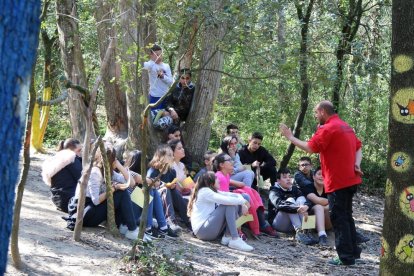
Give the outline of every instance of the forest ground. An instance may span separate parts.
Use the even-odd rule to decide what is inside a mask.
[[[369,237],[370,241],[363,245],[362,259],[365,263],[347,267],[328,266],[327,261],[336,255],[333,248],[334,236],[332,232],[328,232],[331,249],[325,249],[314,246],[297,245],[292,236],[284,235],[279,239],[264,237],[259,240],[248,240],[248,243],[255,247],[255,251],[247,253],[233,250],[220,245],[219,241],[213,242],[204,242],[194,238],[190,233],[184,232],[177,240],[167,239],[154,242],[156,249],[168,256],[177,259],[179,263],[191,265],[194,269],[192,274],[205,275],[219,275],[226,272],[238,272],[242,275],[377,275],[379,271],[380,236],[382,228],[383,206],[383,198],[379,196],[371,196],[359,193],[354,200],[354,216],[358,231]],[[103,227],[95,228],[84,228],[80,242],[74,242],[72,237],[73,233],[65,228],[66,224],[60,217],[64,214],[56,210],[49,198],[49,187],[41,180],[41,164],[48,155],[42,154],[33,154],[26,188],[24,193],[20,227],[19,245],[21,257],[25,266],[22,271],[16,270],[12,264],[10,253],[6,275],[121,275],[126,274],[125,265],[121,258],[130,250],[130,242],[124,238],[113,238]]]

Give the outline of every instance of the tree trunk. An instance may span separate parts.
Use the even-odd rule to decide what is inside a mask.
[[[221,78],[222,74],[219,72],[223,70],[224,54],[219,48],[227,31],[227,24],[224,20],[216,23],[215,18],[211,17],[205,19],[201,37],[201,42],[202,48],[200,62],[200,72],[199,74],[192,106],[188,117],[189,119],[185,126],[185,130],[187,134],[186,141],[186,146],[191,154],[194,161],[201,163],[204,154],[208,147],[208,143],[211,132],[211,124],[213,117],[213,107],[216,101],[219,91]],[[223,8],[226,1],[210,0],[208,4],[211,8],[213,13],[219,14],[223,12]]]
[[[141,148],[141,139],[140,126],[142,123],[141,118],[141,114],[148,101],[147,98],[148,84],[145,77],[146,73],[142,71],[143,65],[143,60],[147,60],[147,47],[150,43],[154,43],[156,35],[155,29],[155,25],[148,14],[152,12],[152,10],[155,6],[156,1],[152,0],[137,2],[139,1],[132,1],[120,0],[121,25],[121,29],[119,41],[121,42],[121,49],[120,56],[123,66],[122,77],[126,92],[128,123],[128,138],[130,145],[127,147],[136,149]]]
[[[0,10],[0,33],[5,34],[0,41],[1,45],[0,63],[1,71],[6,72],[0,75],[2,85],[0,87],[0,103],[2,107],[2,111],[0,114],[1,127],[0,144],[2,150],[0,152],[0,173],[1,177],[0,196],[0,276],[5,273],[7,263],[9,240],[11,230],[15,191],[15,187],[19,171],[19,155],[21,147],[23,128],[25,123],[27,98],[31,79],[31,74],[36,56],[36,50],[38,46],[38,40],[40,24],[40,1],[25,1],[18,0],[14,1],[6,1]]]
[[[395,0],[392,3],[392,50],[391,54],[392,62],[391,87],[390,92],[389,127],[388,174],[388,179],[386,185],[382,249],[380,261],[380,275],[414,275],[414,203],[413,199],[414,189],[414,176],[412,172],[414,159],[414,141],[412,137],[414,133],[413,107],[414,91],[414,72],[413,68],[414,60],[414,39],[414,24],[413,7],[411,1]]]
[[[183,24],[180,38],[178,48],[178,52],[176,65],[174,70],[177,74],[182,69],[191,68],[194,51],[196,44],[196,39],[199,27],[197,18],[194,17],[187,21]]]
[[[340,101],[340,93],[342,85],[343,79],[343,73],[344,59],[345,55],[351,53],[351,45],[358,30],[360,23],[361,18],[364,11],[362,5],[362,0],[349,0],[348,6],[349,6],[347,14],[343,7],[339,7],[339,12],[343,19],[343,23],[340,36],[337,47],[336,52],[336,76],[334,86],[333,85],[332,102],[337,112],[339,111]]]
[[[286,41],[285,28],[286,22],[285,9],[283,5],[279,5],[277,12],[278,16],[277,27],[277,35],[278,47],[280,50],[280,55],[279,53],[280,61],[279,63],[282,67],[286,62],[286,50],[285,52],[286,45]],[[287,91],[285,87],[285,82],[283,79],[283,72],[279,71],[279,76],[281,76],[280,81],[278,85],[278,94],[279,104],[278,109],[280,114],[290,114],[289,109],[290,111],[290,96]]]
[[[32,78],[30,87],[29,100],[29,105],[27,113],[27,117],[26,126],[25,136],[23,148],[23,163],[21,175],[18,185],[14,211],[13,216],[13,222],[11,240],[11,245],[10,247],[12,259],[15,267],[20,270],[22,267],[22,263],[19,251],[18,239],[20,218],[22,200],[30,165],[30,150],[31,132],[32,116],[35,103],[36,99],[36,93],[34,85],[34,75],[32,72]]]
[[[309,87],[310,86],[308,76],[308,36],[309,22],[313,7],[314,0],[310,0],[307,8],[306,9],[306,14],[303,14],[303,2],[296,4],[296,6],[298,17],[301,23],[301,34],[299,67],[300,73],[300,78],[302,86],[301,93],[301,106],[299,112],[297,116],[293,130],[293,135],[298,138],[300,137],[301,130],[308,107]],[[279,168],[286,168],[294,151],[295,147],[293,143],[291,143],[288,148],[286,154],[284,155]]]
[[[76,0],[57,0],[56,5],[57,21],[59,37],[59,41],[61,52],[61,56],[66,78],[72,82],[86,88],[88,87],[84,63],[81,50],[81,43],[79,34]],[[85,119],[81,107],[82,96],[75,90],[71,89],[70,88],[69,93],[68,101],[71,125],[72,125],[72,136],[80,141],[84,141],[85,129]]]
[[[118,138],[123,139],[127,138],[128,134],[128,122],[126,106],[126,97],[125,92],[121,90],[120,77],[121,66],[116,60],[116,51],[113,52],[109,60],[109,67],[106,73],[102,76],[105,106],[107,121],[107,128],[105,138],[111,140],[115,145]],[[113,2],[104,0],[98,0],[96,6],[95,17],[97,22],[97,29],[100,57],[102,60],[104,57],[108,47],[110,38],[116,38],[116,31],[113,22],[115,20],[114,16],[115,8]]]

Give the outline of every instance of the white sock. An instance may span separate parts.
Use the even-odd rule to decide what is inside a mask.
[[[162,227],[159,228],[162,230],[167,230],[169,228],[166,226]]]
[[[319,238],[320,237],[324,235],[327,236],[326,232],[324,231],[319,231],[318,234]]]

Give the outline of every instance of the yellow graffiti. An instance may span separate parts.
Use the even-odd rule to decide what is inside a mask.
[[[401,262],[406,263],[414,263],[414,235],[408,234],[403,237],[399,242],[395,250],[395,255]]]
[[[411,166],[411,159],[409,155],[405,153],[401,152],[397,152],[393,154],[391,160],[391,166],[395,171],[400,172],[406,172]]]
[[[385,196],[389,196],[392,195],[393,191],[393,185],[390,179],[388,179],[386,180],[385,191]]]
[[[405,88],[398,90],[395,94],[392,99],[391,108],[392,116],[396,121],[408,124],[414,124],[414,88]]]
[[[382,237],[381,238],[381,245],[380,258],[386,259],[389,255],[389,246],[386,240]]]
[[[403,213],[407,216],[412,219],[414,219],[414,186],[409,186],[411,187],[406,187],[400,195],[399,199],[400,207]]]
[[[401,73],[411,70],[413,66],[413,60],[409,56],[403,55],[398,55],[394,60],[393,64],[396,72]]]

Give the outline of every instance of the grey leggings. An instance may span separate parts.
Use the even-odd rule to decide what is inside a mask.
[[[280,232],[289,232],[296,231],[301,229],[302,219],[302,215],[297,213],[288,213],[281,211],[279,211],[276,216],[272,224],[273,228]]]
[[[236,221],[241,211],[241,205],[219,205],[208,218],[199,229],[196,235],[198,239],[205,240],[213,240],[217,239],[225,227],[225,235],[227,236],[231,235],[232,238],[238,238],[238,233],[236,225]]]

